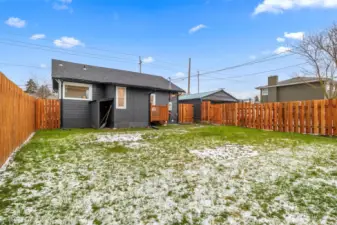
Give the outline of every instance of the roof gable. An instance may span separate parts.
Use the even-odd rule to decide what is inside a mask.
[[[179,100],[184,100],[201,99],[205,100],[224,101],[229,101],[233,102],[237,101],[237,99],[228,93],[221,89],[219,90],[218,90],[206,92],[194,94],[185,95],[179,96]]]
[[[296,78],[291,78],[286,80],[280,81],[276,84],[278,85],[267,85],[256,87],[256,89],[261,89],[270,87],[285,86],[300,84],[309,83],[319,82],[320,80],[316,77],[294,77]]]
[[[149,88],[157,90],[165,90],[177,92],[184,92],[184,90],[172,83],[171,83],[166,79],[160,76],[153,75],[121,70],[94,66],[63,61],[52,59],[52,78],[66,79],[89,82],[102,83],[112,83],[121,85],[143,87]]]

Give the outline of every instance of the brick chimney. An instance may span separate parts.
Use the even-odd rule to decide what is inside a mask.
[[[278,76],[276,75],[272,75],[274,76],[269,76],[268,79],[268,86],[272,86],[277,85],[278,81]]]

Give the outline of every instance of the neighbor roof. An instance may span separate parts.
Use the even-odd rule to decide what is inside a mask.
[[[278,85],[272,85],[268,86],[268,85],[256,87],[256,89],[261,89],[269,87],[287,86],[291,85],[307,83],[319,82],[319,79],[316,77],[296,77],[294,78],[288,79],[283,81],[279,81],[277,84]]]
[[[69,62],[58,60],[52,59],[52,78],[57,79],[72,80],[85,82],[106,83],[112,83],[122,85],[141,87],[151,88],[157,90],[166,90],[176,92],[184,92],[184,90],[172,83],[170,89],[170,82],[166,79],[160,76],[153,75],[134,72],[122,70],[100,67],[83,64]]]
[[[220,92],[222,92],[226,94],[227,96],[227,98],[223,98],[223,101],[236,101],[237,99],[228,93],[221,89],[218,89],[218,90],[206,92],[193,94],[185,95],[183,95],[179,96],[179,101],[184,100],[201,99],[202,99],[217,93]]]

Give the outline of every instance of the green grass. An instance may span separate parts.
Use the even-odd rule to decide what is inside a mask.
[[[320,223],[323,218],[328,218],[327,223],[333,225],[337,216],[337,189],[334,182],[337,178],[337,140],[333,138],[297,134],[266,131],[228,126],[197,126],[191,125],[181,126],[171,125],[158,129],[140,129],[104,130],[82,129],[39,131],[16,155],[12,164],[0,176],[0,224],[21,224],[20,219],[37,223],[52,223],[59,220],[67,224],[71,221],[79,223],[81,219],[94,224],[107,224],[115,222],[119,224],[165,222],[169,224],[200,224],[211,216],[214,224],[226,224],[229,218],[244,224],[261,224],[262,218],[272,223],[285,223],[287,215],[303,215],[312,223]],[[259,155],[227,161],[222,159],[202,159],[189,151],[193,150],[213,149],[228,144],[251,146]],[[126,143],[97,143],[97,135],[113,135],[117,133],[141,133],[143,139],[139,148],[132,148]],[[244,213],[249,213],[253,219],[245,221]],[[140,220],[134,217],[134,212],[139,213]],[[291,210],[284,205],[293,206],[297,209]],[[168,208],[164,208],[168,204],[173,204]]]

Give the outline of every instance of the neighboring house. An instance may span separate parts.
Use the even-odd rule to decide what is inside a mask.
[[[194,108],[194,121],[196,122],[200,122],[201,118],[201,105],[203,101],[210,101],[213,103],[229,103],[238,102],[238,99],[237,99],[228,93],[221,89],[219,90],[218,90],[207,92],[200,93],[196,94],[182,95],[178,97],[179,104],[193,104]],[[174,106],[174,101],[173,104]]]
[[[282,81],[278,81],[278,76],[269,76],[268,79],[268,85],[257,87],[256,89],[260,90],[260,97],[261,103],[272,102],[302,101],[307,100],[312,100],[325,99],[324,90],[318,78],[316,77],[297,77]],[[323,85],[329,85],[330,82],[322,81],[326,84]]]
[[[164,78],[159,76],[121,70],[100,67],[57,60],[52,60],[52,71],[53,89],[58,92],[61,103],[61,126],[64,128],[87,128],[92,127],[97,128],[101,125],[105,115],[109,112],[109,117],[107,121],[107,126],[113,128],[144,127],[150,125],[150,101],[155,105],[167,105],[170,100],[170,94],[176,94],[184,91]]]

